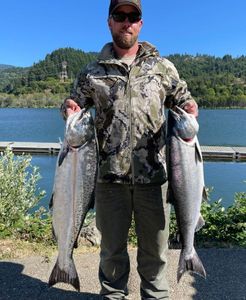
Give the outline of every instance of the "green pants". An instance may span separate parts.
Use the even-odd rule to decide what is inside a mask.
[[[128,233],[133,215],[135,220],[138,243],[137,261],[138,265],[138,271],[141,281],[141,285],[140,290],[142,299],[168,299],[168,286],[166,278],[166,251],[168,247],[169,221],[170,206],[166,202],[166,197],[167,183],[162,186],[158,185],[142,185],[110,184],[98,183],[96,191],[96,212],[97,226],[102,235],[99,274],[99,278],[101,285],[101,295],[105,295],[107,299],[122,299],[127,293],[127,284],[129,275],[130,267],[129,257],[127,251],[127,243]]]

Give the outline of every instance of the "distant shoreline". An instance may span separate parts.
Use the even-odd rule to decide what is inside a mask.
[[[0,108],[60,108],[60,106],[63,102],[63,100],[69,95],[65,94],[47,94],[43,93],[31,94],[21,95],[17,96],[13,95],[0,93]],[[236,106],[224,106],[226,107],[220,106],[216,107],[210,106],[199,106],[199,110],[200,109],[212,109],[214,110],[219,109],[217,110],[224,109],[246,109],[246,107]],[[198,104],[199,105],[199,101]]]

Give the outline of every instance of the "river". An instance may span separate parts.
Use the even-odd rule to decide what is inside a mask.
[[[63,138],[64,122],[61,117],[58,109],[28,109],[0,108],[0,141],[25,141],[48,142],[57,142]],[[201,109],[199,116],[200,131],[199,132],[200,145],[227,145],[246,146],[246,110],[215,110]],[[246,191],[246,163],[242,162],[204,162],[205,176],[205,182],[207,187],[213,187],[213,191],[211,194],[211,200],[214,201],[222,198],[222,204],[227,207],[232,204],[235,192]],[[39,182],[39,188],[46,190],[46,197],[42,200],[41,204],[47,206],[51,193],[55,168],[56,156],[34,155],[31,163],[39,167],[42,178]]]

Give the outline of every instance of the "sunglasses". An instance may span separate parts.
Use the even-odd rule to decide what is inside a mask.
[[[126,19],[127,18],[130,23],[136,23],[140,21],[142,17],[139,13],[135,12],[128,13],[120,12],[116,12],[111,15],[114,21],[116,22],[120,22],[120,23],[125,21]]]

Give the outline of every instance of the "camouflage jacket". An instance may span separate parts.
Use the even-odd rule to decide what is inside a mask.
[[[95,119],[99,148],[99,182],[113,182],[138,184],[145,183],[154,183],[161,184],[166,181],[165,152],[165,123],[164,106],[169,107],[176,105],[182,106],[188,101],[193,100],[184,81],[180,80],[179,76],[173,64],[166,59],[160,57],[156,49],[150,43],[142,42],[133,64],[129,67],[116,58],[113,50],[112,43],[106,44],[102,50],[96,62],[91,63],[78,75],[71,97],[82,107],[95,106]]]

